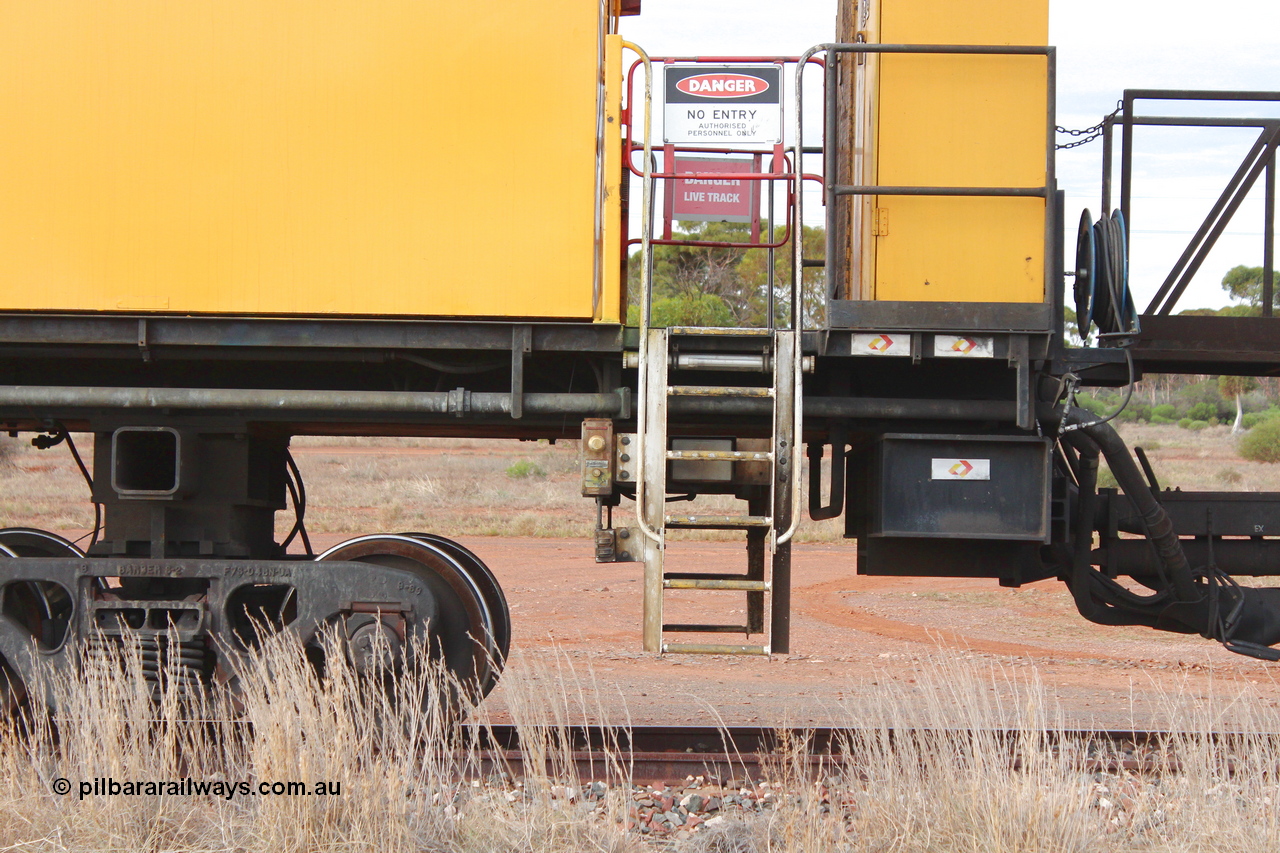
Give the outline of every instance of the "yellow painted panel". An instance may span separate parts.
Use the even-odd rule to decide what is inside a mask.
[[[557,317],[590,320],[595,314],[597,128],[600,51],[598,0],[489,4],[380,0],[17,0],[6,4],[0,51],[0,309],[124,310],[237,313]]]
[[[624,84],[622,66],[623,37],[616,35],[606,36],[604,130],[606,143],[604,165],[604,215],[602,265],[602,299],[597,308],[596,319],[607,322],[621,322],[625,311],[625,295],[622,290],[621,203],[622,149],[619,131],[621,119],[621,95]]]
[[[1045,180],[1047,61],[1044,57],[895,55],[879,58],[876,127],[876,180],[883,185],[963,187],[1043,187]],[[1039,199],[878,196],[875,203],[881,224],[875,252],[875,299],[886,300],[1038,302],[1044,301],[1044,202]],[[1047,40],[1047,0],[982,0],[961,4],[945,0],[881,0],[878,39],[883,43],[1044,45]]]
[[[966,2],[951,0],[882,0],[879,39],[882,43],[1047,45],[1049,10],[1048,0],[970,0]]]
[[[890,201],[882,196],[882,205],[888,205],[883,237],[878,237],[877,298],[883,300],[916,301],[1041,302],[1043,298],[1044,205],[1040,199],[946,198],[897,197]],[[921,235],[933,235],[935,243]],[[1023,255],[1014,250],[1023,247]]]

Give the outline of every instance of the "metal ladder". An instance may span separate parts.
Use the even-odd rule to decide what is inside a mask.
[[[644,649],[664,653],[762,655],[789,652],[790,574],[790,540],[798,521],[794,509],[801,459],[798,445],[800,356],[796,331],[753,328],[677,328],[645,329],[640,362],[642,373],[638,436],[641,451],[636,511],[644,536]],[[722,400],[769,400],[771,430],[764,449],[672,449],[667,425],[672,401],[687,398]],[[668,512],[668,462],[758,463],[767,473],[760,485],[765,496],[749,500],[746,515],[680,514]],[[665,571],[668,530],[743,530],[747,541],[747,563],[742,574]],[[664,622],[664,594],[669,590],[700,590],[721,596],[726,590],[746,593],[744,624]],[[691,370],[724,372],[758,371],[769,375],[768,385],[718,384],[689,385],[673,382],[683,371]],[[667,642],[668,633],[764,635],[764,642],[756,644]],[[715,336],[719,345],[715,353],[680,353],[678,343],[703,336]]]
[[[800,519],[795,509],[800,488],[802,421],[800,272],[804,267],[801,239],[792,239],[793,263],[788,295],[792,329],[776,329],[771,291],[767,328],[650,327],[653,280],[653,195],[651,122],[653,71],[650,59],[641,48],[628,42],[624,45],[639,56],[645,67],[642,221],[642,298],[639,341],[638,470],[636,477],[636,513],[643,542],[644,584],[643,645],[646,651],[665,653],[763,655],[789,652],[791,540]],[[668,464],[682,462],[759,463],[768,472],[743,515],[708,515],[668,513]],[[668,426],[670,412],[689,398],[722,401],[719,426],[735,423],[732,410],[768,400],[769,426],[765,449],[750,449],[736,437],[734,449],[672,449]],[[747,557],[742,574],[665,571],[669,530],[739,530],[745,532]],[[663,617],[664,594],[669,590],[696,590],[716,594],[734,591],[746,594],[745,624],[699,623],[666,623]],[[764,635],[760,644],[666,642],[667,633]],[[723,377],[747,371],[768,375],[768,385],[736,384]],[[717,379],[716,384],[681,384],[670,381],[691,369]],[[681,351],[680,344],[714,336],[717,344],[692,352]],[[792,152],[796,174],[777,176],[798,183],[802,151],[798,141]],[[794,191],[794,214],[799,224],[800,192]]]

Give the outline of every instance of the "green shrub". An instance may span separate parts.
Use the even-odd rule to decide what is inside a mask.
[[[1093,395],[1085,393],[1079,393],[1075,399],[1075,405],[1097,415],[1103,414],[1107,412],[1108,408],[1107,404]]]
[[[1119,488],[1119,485],[1113,473],[1105,464],[1099,467],[1097,479],[1097,488]]]
[[[1151,406],[1132,402],[1118,414],[1117,419],[1123,421],[1147,421],[1151,415]]]
[[[1187,413],[1192,420],[1207,421],[1211,418],[1216,418],[1217,414],[1217,406],[1207,402],[1200,402],[1190,407]]]
[[[1187,424],[1186,428],[1193,431],[1199,431],[1205,429],[1211,425],[1207,420],[1193,420]]]
[[[506,475],[512,479],[545,478],[547,474],[543,468],[535,463],[525,460],[520,460],[510,465],[506,470]]]
[[[1166,424],[1175,423],[1173,418],[1157,414],[1153,414],[1150,419],[1150,424]]]
[[[1244,413],[1242,420],[1242,425],[1244,429],[1251,429],[1260,423],[1280,416],[1280,410],[1276,410],[1274,407],[1263,411]]]
[[[1151,421],[1154,423],[1166,423],[1173,422],[1176,418],[1177,411],[1175,406],[1171,404],[1162,404],[1153,407],[1151,411]],[[1158,417],[1164,419],[1160,421],[1155,420]]]
[[[1276,463],[1280,461],[1280,418],[1269,418],[1259,423],[1240,439],[1238,451],[1240,456],[1251,461]]]
[[[1174,400],[1180,411],[1184,411],[1190,416],[1196,418],[1196,406],[1203,404],[1208,407],[1207,415],[1216,415],[1219,411],[1219,407],[1228,405],[1222,398],[1220,393],[1217,378],[1211,378],[1185,386],[1174,393]],[[1234,408],[1233,402],[1230,407]]]
[[[1177,422],[1179,427],[1184,428],[1184,429],[1188,428],[1193,421],[1193,419],[1189,417],[1184,417]]]
[[[655,327],[682,326],[736,326],[733,314],[721,298],[713,294],[683,294],[655,299],[651,307],[651,325]],[[628,308],[628,325],[639,325],[639,306],[633,305]]]

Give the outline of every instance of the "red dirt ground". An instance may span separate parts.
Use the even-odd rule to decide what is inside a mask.
[[[477,538],[460,540],[489,564],[508,593],[514,629],[511,673],[573,672],[587,689],[588,715],[613,723],[704,724],[712,722],[811,725],[850,723],[891,695],[909,714],[912,702],[928,703],[921,690],[953,689],[939,682],[976,672],[981,690],[1007,705],[1026,701],[1025,684],[1038,679],[1065,725],[1113,728],[1159,728],[1168,714],[1219,706],[1243,691],[1256,712],[1275,715],[1280,707],[1280,683],[1268,665],[1229,653],[1212,641],[1142,629],[1094,626],[1078,616],[1063,585],[1053,580],[1005,590],[993,580],[858,577],[852,545],[797,545],[794,556],[792,653],[771,658],[663,656],[641,652],[641,565],[595,563],[589,541]],[[671,544],[668,564],[711,571],[740,571],[744,560],[742,545],[724,542]],[[743,594],[700,592],[697,602],[720,602],[725,609],[743,608]],[[506,700],[502,685],[487,701],[500,717]],[[346,537],[322,535],[315,544],[324,548]]]

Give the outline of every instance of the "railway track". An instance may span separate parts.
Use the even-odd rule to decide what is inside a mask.
[[[531,772],[530,761],[546,760],[546,772],[561,770],[571,761],[580,781],[628,779],[635,782],[655,784],[681,782],[691,777],[749,782],[804,770],[815,779],[833,771],[849,770],[857,758],[850,745],[871,738],[891,742],[946,743],[962,749],[966,743],[1007,747],[1012,767],[1019,767],[1028,748],[1064,754],[1084,772],[1168,773],[1180,770],[1174,746],[1185,735],[1164,731],[1112,730],[1064,730],[1029,733],[1024,730],[899,729],[859,730],[844,728],[703,727],[695,726],[590,727],[578,726],[528,730],[536,744],[523,743],[519,726],[497,725],[468,730],[472,745],[478,749],[485,770],[504,769],[516,776]],[[1231,749],[1232,733],[1207,735],[1224,749]]]

